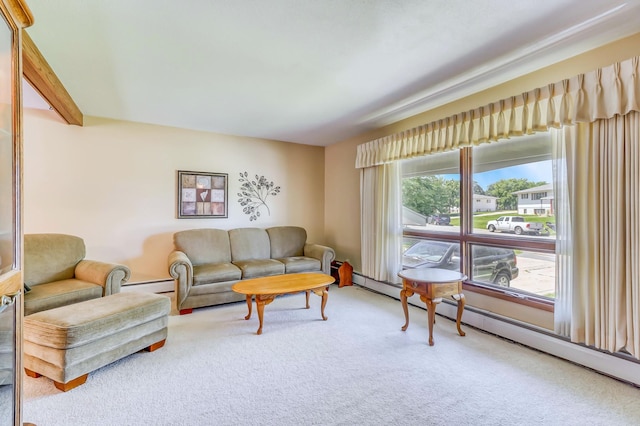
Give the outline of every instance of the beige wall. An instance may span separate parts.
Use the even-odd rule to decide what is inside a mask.
[[[354,168],[357,146],[362,143],[424,124],[481,106],[586,72],[635,56],[640,56],[640,33],[633,36],[566,60],[532,73],[440,107],[397,122],[385,127],[327,147],[325,154],[325,172],[326,176],[325,197],[325,229],[327,241],[336,248],[336,256],[338,260],[350,259],[355,271],[361,271],[360,239],[359,172]],[[479,295],[474,295],[467,300],[469,304],[517,318],[517,313],[505,303],[489,299]],[[526,320],[546,327],[552,326],[552,316],[536,313],[527,316]]]
[[[253,226],[297,225],[307,228],[309,241],[324,243],[324,147],[319,147],[224,135],[90,117],[85,117],[85,127],[65,125],[52,111],[24,110],[24,233],[50,232],[74,234],[84,238],[89,258],[126,264],[136,273],[167,278],[167,256],[172,247],[172,233],[178,230],[202,227],[231,228]],[[227,219],[176,219],[176,174],[176,170],[185,170],[228,173],[229,206]],[[270,215],[264,209],[258,221],[251,222],[237,201],[239,172],[263,175],[282,187],[282,192],[268,200]]]

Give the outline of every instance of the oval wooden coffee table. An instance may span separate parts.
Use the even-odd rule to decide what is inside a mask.
[[[243,280],[237,283],[232,285],[232,290],[238,293],[245,294],[248,308],[248,314],[244,320],[250,319],[252,312],[252,297],[255,296],[256,305],[258,313],[259,322],[258,335],[262,334],[264,306],[269,304],[279,295],[297,293],[302,291],[306,292],[306,308],[309,309],[309,293],[312,292],[322,298],[321,309],[321,315],[323,320],[327,320],[324,311],[328,296],[328,286],[336,280],[330,275],[319,273],[296,273],[292,274],[277,275]]]

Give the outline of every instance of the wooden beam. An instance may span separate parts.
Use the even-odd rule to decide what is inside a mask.
[[[83,126],[83,114],[77,106],[41,53],[26,31],[22,30],[22,45],[23,75],[30,84],[59,115],[69,124]]]

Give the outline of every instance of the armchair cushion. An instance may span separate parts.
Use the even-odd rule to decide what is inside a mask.
[[[85,245],[83,240],[76,236],[60,234],[29,234],[24,237],[24,283],[31,287],[39,284],[74,278],[76,265],[85,257]]]
[[[102,297],[102,287],[90,282],[74,279],[67,279],[33,286],[24,300],[24,316],[34,313],[84,301]]]

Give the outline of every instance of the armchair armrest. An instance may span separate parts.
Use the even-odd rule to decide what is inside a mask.
[[[76,266],[75,273],[75,277],[81,280],[91,282],[103,286],[103,296],[119,293],[121,289],[121,285],[127,281],[130,276],[130,272],[129,268],[123,265],[109,263],[91,260],[81,260]]]
[[[303,252],[305,256],[317,259],[321,261],[321,268],[323,273],[330,275],[331,273],[331,264],[335,257],[335,251],[331,248],[323,245],[306,243]]]
[[[174,250],[169,255],[168,261],[169,265],[169,273],[176,281],[176,299],[178,310],[180,307],[187,297],[190,289],[193,283],[193,267],[192,263],[185,253],[181,251]]]

